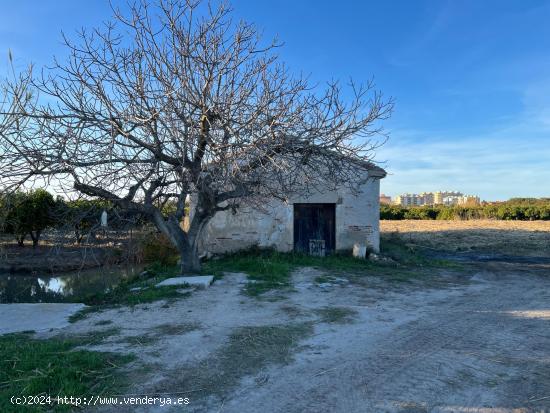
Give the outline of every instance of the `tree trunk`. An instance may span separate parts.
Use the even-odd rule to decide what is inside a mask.
[[[83,242],[82,241],[84,234],[79,231],[80,230],[75,228],[74,232],[76,244],[79,245]]]
[[[178,221],[174,218],[170,219],[165,219],[160,212],[154,214],[153,219],[156,226],[161,232],[167,236],[178,251],[181,259],[180,268],[182,274],[186,274],[192,273],[196,274],[201,272],[201,266],[198,249],[198,235],[194,235],[196,231],[191,235],[183,230]]]
[[[36,248],[38,245],[41,232],[36,230],[34,234],[31,230],[30,233],[30,234],[33,244],[33,248]]]
[[[180,270],[182,274],[193,273],[201,273],[201,265],[199,256],[197,251],[191,246],[184,248],[184,252],[180,250],[180,257],[181,261],[180,266]]]

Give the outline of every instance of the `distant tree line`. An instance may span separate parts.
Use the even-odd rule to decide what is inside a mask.
[[[19,245],[23,247],[26,236],[30,236],[33,242],[33,246],[37,246],[39,242],[42,232],[47,228],[54,225],[55,221],[53,212],[57,204],[52,195],[46,191],[40,189],[26,193],[22,192],[17,192],[2,196],[0,199],[0,221],[2,224],[0,230],[4,233],[13,235]]]
[[[21,191],[5,194],[0,194],[0,234],[13,236],[19,245],[23,246],[27,238],[31,238],[34,248],[39,244],[42,234],[47,230],[55,230],[70,234],[76,244],[80,244],[87,237],[93,237],[101,228],[101,214],[106,210],[108,217],[108,228],[118,230],[124,229],[130,226],[142,225],[145,220],[138,214],[127,212],[107,201],[99,199],[88,199],[66,200],[61,197],[54,198],[54,196],[44,189],[25,191]]]
[[[433,206],[406,207],[393,205],[381,205],[380,210],[380,218],[383,220],[401,220],[405,219],[418,220],[460,220],[483,219],[506,220],[550,220],[550,198],[513,198],[508,201],[474,206],[445,206],[441,205]]]

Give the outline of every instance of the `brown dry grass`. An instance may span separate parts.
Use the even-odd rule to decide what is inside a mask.
[[[381,220],[381,227],[382,237],[398,236],[409,243],[436,249],[452,251],[477,251],[485,253],[495,253],[515,255],[544,256],[550,256],[550,221],[504,221],[488,220],[450,221],[426,220],[403,220],[399,221]]]

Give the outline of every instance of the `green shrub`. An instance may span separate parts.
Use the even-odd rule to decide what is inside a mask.
[[[61,226],[70,226],[74,232],[75,240],[79,245],[84,238],[92,233],[92,231],[99,229],[101,216],[103,210],[110,211],[111,205],[106,201],[82,199],[71,201],[64,203],[59,213],[60,216],[58,221]]]
[[[27,235],[31,236],[34,246],[38,245],[42,232],[55,224],[55,216],[54,212],[57,204],[52,195],[44,189],[37,189],[27,192],[17,192],[4,195],[1,202],[3,223],[3,231],[14,236],[20,246],[24,246],[24,241]]]
[[[172,244],[170,240],[162,233],[152,231],[145,234],[140,241],[140,252],[141,260],[146,263],[152,263],[154,262],[169,266],[177,263],[179,256],[177,249]]]
[[[381,205],[380,210],[380,219],[385,220],[400,220],[404,219],[419,220],[429,220],[433,219],[444,220],[462,220],[485,219],[510,220],[550,220],[550,199],[546,198],[537,199],[529,198],[517,198],[498,204],[470,206],[447,206],[443,205],[429,206],[404,207],[392,205]]]
[[[421,207],[412,207],[405,210],[404,214],[404,218],[406,219],[425,220],[436,219],[438,211],[433,208],[428,206],[423,206]]]
[[[387,220],[400,220],[404,219],[404,215],[406,209],[399,206],[381,205],[380,208],[380,219]]]

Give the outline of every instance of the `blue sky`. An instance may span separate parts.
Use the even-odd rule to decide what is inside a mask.
[[[292,69],[309,74],[313,80],[348,79],[365,82],[373,76],[379,89],[396,100],[394,115],[385,125],[391,139],[376,153],[376,159],[384,164],[390,175],[382,181],[382,191],[389,194],[449,189],[478,194],[486,200],[506,199],[515,196],[550,196],[550,24],[550,1],[529,0],[399,1],[268,1],[233,0],[236,16],[256,23],[268,38],[277,35],[285,44],[279,53]],[[97,25],[111,15],[108,0],[0,1],[0,76],[6,73],[8,48],[12,49],[17,67],[21,68],[31,61],[38,65],[48,64],[53,55],[63,56],[60,40],[61,29],[69,34],[77,28]]]

